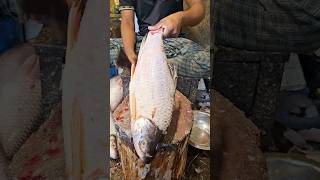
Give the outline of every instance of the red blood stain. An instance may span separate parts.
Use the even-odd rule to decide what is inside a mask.
[[[32,171],[28,171],[23,173],[22,174],[19,178],[21,180],[30,180],[32,176],[33,172]]]
[[[120,122],[123,122],[123,119],[125,118],[121,117],[116,117],[116,120]]]
[[[51,143],[53,143],[58,141],[58,139],[57,135],[55,135],[53,136],[49,139],[50,144]]]
[[[60,153],[60,149],[58,148],[54,148],[56,149],[50,149],[45,152],[48,156],[53,157],[59,154]]]
[[[27,165],[31,165],[31,166],[35,165],[39,163],[41,159],[40,158],[37,154],[36,156],[32,157],[28,162],[27,160]]]

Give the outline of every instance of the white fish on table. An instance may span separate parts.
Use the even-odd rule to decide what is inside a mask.
[[[173,75],[166,61],[166,56],[163,45],[163,33],[162,29],[157,31],[150,31],[147,36],[143,41],[141,45],[136,66],[132,68],[131,79],[129,87],[131,122],[131,132],[135,149],[140,159],[147,163],[151,161],[156,152],[156,148],[159,143],[162,136],[166,131],[171,122],[174,101],[175,89],[176,89]]]

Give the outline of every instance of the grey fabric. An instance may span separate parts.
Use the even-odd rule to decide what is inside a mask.
[[[178,67],[178,76],[188,77],[193,78],[210,78],[210,52],[202,47],[196,43],[190,40],[183,38],[169,38],[164,40],[164,46],[167,57],[167,59],[170,59],[177,63]],[[122,46],[122,40],[119,38],[110,38],[110,54],[111,64],[115,64],[119,53]],[[142,37],[138,35],[137,40],[136,48],[137,54],[142,40]]]
[[[216,44],[242,49],[250,50],[263,51],[293,52],[312,51],[320,48],[320,0],[214,0],[214,29],[216,36]]]

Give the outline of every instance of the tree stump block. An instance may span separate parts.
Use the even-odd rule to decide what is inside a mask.
[[[154,180],[159,179],[180,179],[183,177],[186,165],[188,142],[193,122],[193,115],[190,101],[177,90],[175,97],[175,104],[173,114],[172,121],[161,143],[164,143],[174,145],[178,148],[174,149],[164,149],[158,152],[153,160],[150,164],[144,164],[138,157],[133,146],[130,130],[130,119],[129,100],[128,95],[116,109],[113,114],[118,135],[117,139],[118,149],[120,156],[123,171],[125,179],[129,180],[142,179],[150,179]]]

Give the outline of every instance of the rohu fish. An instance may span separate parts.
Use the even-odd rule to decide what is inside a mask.
[[[171,122],[172,113],[174,104],[175,86],[176,71],[172,71],[168,65],[166,59],[163,42],[163,29],[149,32],[142,42],[138,56],[138,60],[136,65],[132,65],[131,72],[131,79],[129,87],[130,110],[131,116],[131,131],[135,150],[140,159],[146,164],[150,163],[156,153],[157,146],[162,138]]]

